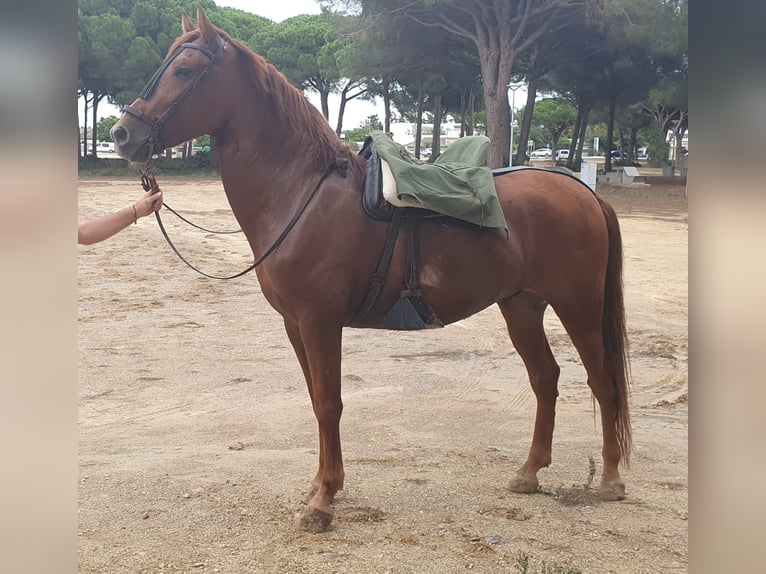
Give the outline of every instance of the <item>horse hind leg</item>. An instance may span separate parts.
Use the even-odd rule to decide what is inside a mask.
[[[531,493],[536,491],[539,485],[537,474],[539,469],[550,465],[555,416],[555,404],[558,393],[557,387],[560,369],[553,356],[543,326],[543,320],[547,302],[530,293],[522,293],[498,303],[506,322],[511,341],[521,357],[526,367],[529,379],[537,400],[536,416],[532,443],[526,460],[510,483],[509,488],[513,491],[521,493]]]
[[[607,351],[602,323],[602,315],[600,306],[595,305],[591,307],[582,304],[585,298],[564,308],[556,308],[556,312],[569,335],[580,356],[587,374],[587,382],[599,405],[601,415],[603,442],[602,452],[603,464],[602,476],[598,494],[603,500],[622,500],[625,496],[625,486],[618,472],[618,465],[623,457],[627,460],[630,438],[626,392],[626,388],[620,381],[623,375]]]

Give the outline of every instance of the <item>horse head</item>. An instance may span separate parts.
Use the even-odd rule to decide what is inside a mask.
[[[182,15],[183,34],[175,41],[162,65],[159,67],[133,103],[123,109],[123,115],[111,130],[116,152],[123,158],[133,161],[144,162],[165,149],[204,134],[212,134],[218,126],[226,121],[227,108],[222,103],[221,85],[228,60],[235,57],[232,50],[226,50],[227,43],[208,19],[203,9],[198,7],[197,16],[198,26],[194,25],[186,14]]]

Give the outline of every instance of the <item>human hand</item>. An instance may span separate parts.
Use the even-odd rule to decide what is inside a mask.
[[[161,190],[151,194],[151,191],[146,192],[134,205],[137,218],[143,217],[157,211],[162,207],[163,199],[162,191]]]

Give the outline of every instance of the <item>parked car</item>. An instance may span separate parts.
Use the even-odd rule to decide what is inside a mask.
[[[556,155],[555,156],[556,160],[565,160],[569,158],[569,149],[560,149],[556,151]]]
[[[530,158],[548,158],[552,157],[552,150],[549,148],[539,148],[530,153]]]
[[[113,142],[102,141],[97,143],[97,151],[105,153],[115,153],[114,146]]]
[[[621,150],[612,150],[611,152],[611,156],[613,159],[617,159],[619,160],[623,158],[623,156]]]

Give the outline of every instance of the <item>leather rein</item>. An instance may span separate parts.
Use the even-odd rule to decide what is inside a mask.
[[[327,177],[336,170],[345,178],[348,166],[348,159],[339,156],[333,163],[328,166],[300,209],[295,214],[280,234],[272,244],[256,261],[243,271],[230,276],[215,276],[202,271],[190,263],[179,251],[170,238],[162,222],[159,211],[155,211],[155,216],[162,233],[170,247],[185,264],[198,273],[208,278],[226,280],[237,278],[244,275],[253,270],[270,256],[283,242],[301,217]],[[159,191],[159,187],[154,176],[148,172],[141,175],[141,184],[145,191],[149,191],[153,194]],[[232,232],[217,232],[221,233],[234,233]],[[191,224],[201,229],[198,225]]]

